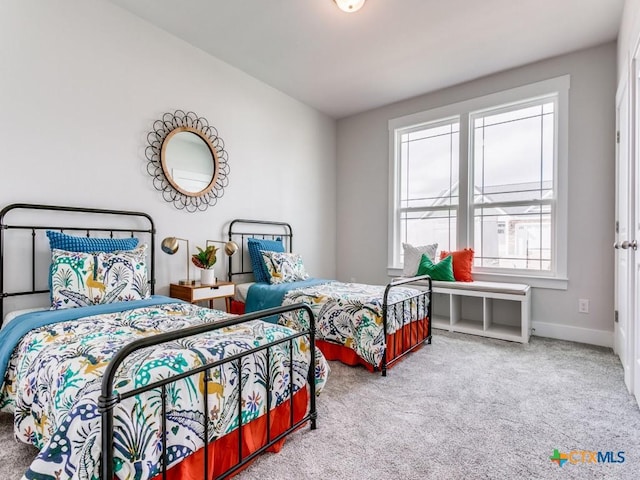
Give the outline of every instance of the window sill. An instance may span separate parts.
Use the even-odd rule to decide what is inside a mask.
[[[538,288],[560,290],[568,290],[568,278],[529,276],[503,274],[487,273],[473,272],[473,276],[474,280],[490,282],[501,282],[527,284],[534,288]],[[402,276],[402,268],[388,267],[387,271],[390,277],[397,277]]]

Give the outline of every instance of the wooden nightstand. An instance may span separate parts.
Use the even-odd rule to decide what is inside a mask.
[[[196,303],[200,301],[209,301],[209,308],[213,308],[213,303],[215,299],[224,298],[226,303],[226,310],[230,313],[230,302],[235,293],[235,285],[231,282],[218,281],[215,285],[204,285],[197,283],[194,285],[186,285],[170,284],[170,297],[176,298],[182,300],[192,303]]]

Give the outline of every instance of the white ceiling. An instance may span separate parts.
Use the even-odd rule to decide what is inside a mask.
[[[109,0],[125,9],[289,95],[335,118],[339,118],[510,68],[613,40],[617,37],[625,0],[368,0],[359,12],[348,14],[339,10],[331,0]]]

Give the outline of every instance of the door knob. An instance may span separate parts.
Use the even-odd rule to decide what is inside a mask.
[[[634,240],[630,242],[625,240],[621,243],[620,248],[625,249],[625,250],[630,248],[634,250],[637,250],[638,245],[636,240]],[[614,243],[614,247],[615,249],[615,245]]]
[[[613,242],[615,243],[613,245],[614,249],[619,249],[620,247],[617,242]]]

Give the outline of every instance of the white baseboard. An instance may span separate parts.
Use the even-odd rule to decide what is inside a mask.
[[[532,335],[595,345],[612,348],[614,347],[614,332],[610,331],[591,329],[533,321],[531,326],[533,330]]]

